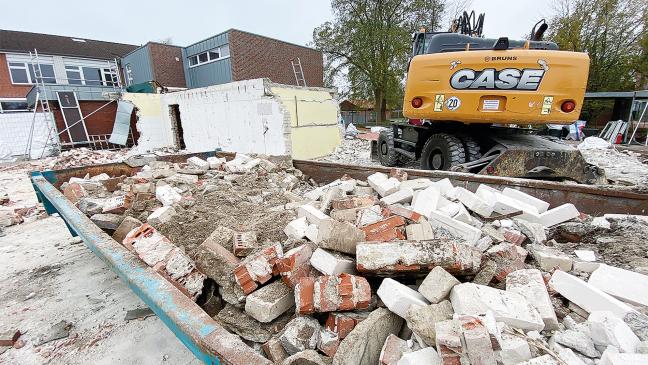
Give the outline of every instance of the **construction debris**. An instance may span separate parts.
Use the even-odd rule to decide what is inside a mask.
[[[238,154],[233,160],[190,158],[186,164],[150,161],[133,176],[74,178],[60,187],[71,201],[129,250],[213,314],[215,320],[276,363],[293,364],[612,364],[644,360],[648,328],[648,261],[645,243],[648,238],[648,221],[646,217],[608,215],[594,218],[580,213],[570,201],[556,208],[540,199],[509,187],[500,191],[483,184],[473,192],[445,180],[409,179],[404,171],[371,174],[365,182],[346,176],[319,186],[285,160]],[[640,245],[632,258],[607,248],[619,242]]]

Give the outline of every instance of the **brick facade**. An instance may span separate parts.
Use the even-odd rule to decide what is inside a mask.
[[[186,88],[186,83],[184,74],[182,50],[181,47],[151,42],[148,45],[150,54],[151,64],[153,75],[153,79],[158,82],[163,86],[168,87],[179,87]]]
[[[111,134],[113,129],[116,114],[117,106],[115,101],[92,115],[88,115],[104,105],[106,101],[79,101],[81,112],[85,118],[85,123],[88,135]],[[50,107],[54,116],[57,128],[59,132],[63,131],[66,127],[61,110],[57,101],[50,101]],[[135,141],[139,137],[136,126],[137,117],[135,112],[131,116],[131,130],[135,137]],[[59,137],[62,143],[67,143],[70,141],[66,132],[59,135]],[[74,121],[70,121],[72,124]]]
[[[323,87],[323,57],[321,52],[313,49],[237,30],[231,30],[229,34],[229,41],[232,66],[232,77],[233,81],[261,78],[268,78],[274,82],[289,85],[297,85],[291,63],[292,59],[299,57],[301,62],[307,86],[312,87]]]
[[[28,92],[31,90],[32,86],[30,85],[13,85],[10,77],[9,70],[5,54],[0,52],[0,98],[25,98]]]

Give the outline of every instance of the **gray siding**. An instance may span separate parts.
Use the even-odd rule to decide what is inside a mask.
[[[228,36],[228,31],[183,48],[183,61],[185,72],[186,83],[188,88],[194,88],[226,83],[231,82],[232,80],[231,63],[229,58],[193,67],[189,67],[189,57],[221,46],[229,43]]]
[[[127,78],[126,69],[126,65],[130,64],[131,66],[133,80],[133,84],[141,83],[153,80],[153,76],[149,50],[148,45],[146,45],[139,48],[122,58],[122,66],[124,69],[123,77]]]

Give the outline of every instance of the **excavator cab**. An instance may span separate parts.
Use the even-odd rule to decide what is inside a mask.
[[[489,39],[482,36],[484,16],[464,13],[447,32],[416,32],[412,39],[412,54],[409,63],[403,103],[403,114],[410,122],[392,123],[390,129],[382,131],[375,146],[374,154],[383,165],[392,166],[411,160],[420,160],[421,169],[448,170],[507,176],[573,180],[581,182],[597,182],[599,173],[586,164],[579,152],[568,145],[536,136],[533,127],[549,124],[570,124],[578,120],[588,79],[589,57],[584,53],[560,51],[555,43],[541,40],[547,27],[543,20],[534,26],[529,40]]]

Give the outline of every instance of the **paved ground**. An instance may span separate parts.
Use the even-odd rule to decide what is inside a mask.
[[[63,221],[57,217],[49,217],[36,221],[6,228],[6,236],[0,238],[0,326],[0,331],[18,329],[25,334],[21,338],[27,344],[21,349],[9,349],[0,355],[0,364],[200,364],[193,356],[175,337],[157,317],[127,321],[123,318],[127,310],[146,307],[144,303],[99,259],[79,240],[71,237]],[[0,184],[18,204],[33,205],[36,199],[24,171],[0,172]],[[49,331],[52,326],[63,320],[72,324],[69,337],[36,346],[38,338]]]

